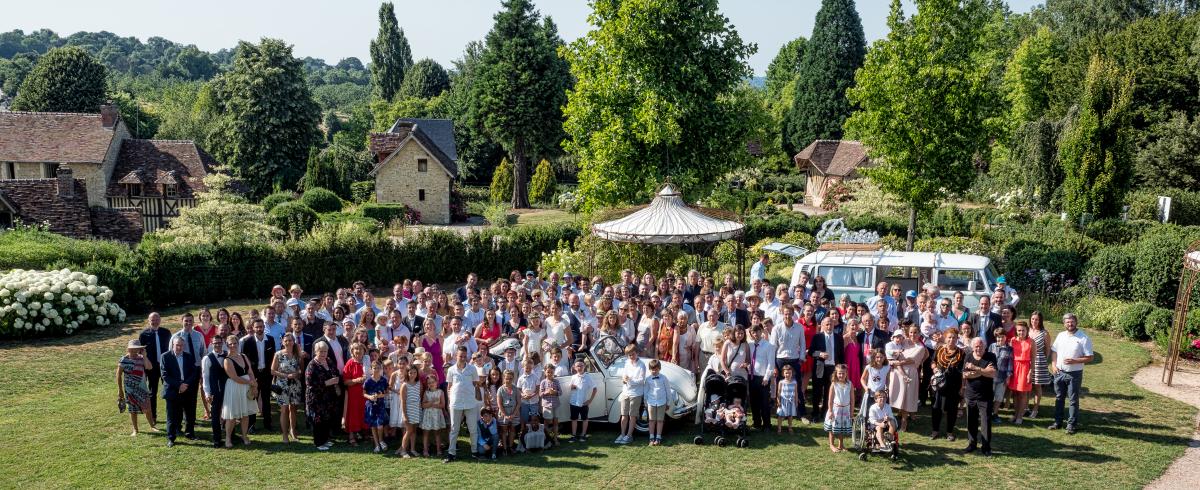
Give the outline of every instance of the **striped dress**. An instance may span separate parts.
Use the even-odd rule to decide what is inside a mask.
[[[1031,330],[1030,335],[1034,342],[1034,353],[1032,378],[1033,376],[1032,384],[1037,385],[1047,385],[1051,383],[1051,379],[1048,369],[1048,359],[1045,350],[1048,335],[1045,330]]]
[[[777,409],[777,417],[796,417],[797,407],[796,397],[797,389],[797,383],[795,380],[789,381],[784,380],[779,382],[779,405]]]

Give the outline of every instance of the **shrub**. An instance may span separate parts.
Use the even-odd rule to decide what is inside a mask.
[[[269,195],[265,197],[260,201],[260,205],[264,208],[264,211],[269,212],[275,207],[280,204],[294,200],[295,197],[293,193],[289,191],[281,191]]]
[[[1074,251],[1059,249],[1040,242],[1021,240],[1009,244],[1004,251],[1004,274],[1013,287],[1023,291],[1041,291],[1048,285],[1058,285],[1067,286],[1076,281],[1081,273],[1084,258]]]
[[[1151,189],[1134,191],[1128,194],[1126,203],[1130,205],[1129,215],[1130,219],[1136,219],[1158,221],[1157,212],[1158,196],[1167,196],[1172,198],[1169,222],[1174,224],[1186,226],[1193,225],[1200,225],[1200,192],[1191,192],[1179,189]]]
[[[1083,278],[1085,283],[1094,289],[1098,293],[1117,298],[1129,298],[1131,280],[1134,271],[1135,259],[1130,245],[1111,245],[1101,249],[1087,262]]]
[[[125,319],[125,312],[117,303],[112,302],[113,292],[107,287],[100,284],[96,276],[66,269],[48,271],[15,269],[0,276],[0,333],[0,337],[25,337],[55,334],[72,334],[76,329],[105,325]]]
[[[372,180],[356,182],[351,184],[351,194],[353,202],[357,204],[375,201],[375,182]]]
[[[939,237],[921,239],[914,242],[914,251],[919,252],[936,252],[970,254],[988,256],[992,256],[995,251],[979,240],[957,236]]]
[[[1125,301],[1097,296],[1089,296],[1081,299],[1075,309],[1082,327],[1103,330],[1113,330],[1117,327],[1118,321],[1131,304]]]
[[[1133,340],[1144,340],[1148,338],[1147,334],[1146,321],[1154,306],[1148,303],[1143,302],[1139,302],[1131,305],[1123,310],[1117,320],[1116,330],[1120,332],[1124,337]]]
[[[935,237],[969,236],[970,228],[962,212],[953,204],[939,207],[926,219],[918,221],[918,231],[921,236]]]
[[[360,206],[359,211],[362,216],[376,220],[384,224],[389,224],[396,220],[406,224],[414,224],[418,222],[411,219],[414,217],[413,211],[404,204],[392,203],[369,203]]]
[[[335,213],[327,213],[319,214],[319,222],[317,226],[339,226],[343,224],[349,224],[364,227],[368,230],[375,231],[382,229],[382,223],[378,220],[360,215],[355,213],[339,212]]]
[[[1168,346],[1173,318],[1173,311],[1168,309],[1154,307],[1147,315],[1144,322],[1144,329],[1147,336],[1155,341],[1164,348]]]
[[[306,190],[301,197],[300,202],[318,213],[328,213],[341,211],[343,206],[342,200],[332,191],[319,187],[315,187]]]
[[[484,212],[484,217],[492,226],[501,227],[507,227],[516,224],[516,215],[509,213],[508,205],[496,203],[488,206]]]
[[[1173,308],[1179,281],[1179,270],[1183,253],[1190,242],[1200,236],[1200,232],[1171,225],[1157,227],[1137,243],[1132,280],[1132,298],[1166,308]]]
[[[298,239],[308,232],[318,222],[318,214],[311,208],[300,201],[292,201],[275,206],[268,215],[268,223],[282,230],[293,240]]]
[[[1156,223],[1145,220],[1124,221],[1117,219],[1103,219],[1089,223],[1084,231],[1086,235],[1105,244],[1126,244],[1137,240],[1149,229],[1154,227]]]
[[[542,159],[537,166],[530,182],[529,197],[533,202],[552,204],[557,185],[555,174],[550,164],[546,159]]]
[[[92,261],[113,262],[130,251],[128,246],[118,242],[102,240],[79,240],[52,233],[41,228],[24,226],[13,230],[0,232],[0,271],[11,269],[43,269],[52,262],[63,260],[75,266],[81,266]]]
[[[492,181],[490,187],[490,201],[494,203],[505,203],[512,201],[513,181],[513,169],[512,164],[505,157],[494,171]]]

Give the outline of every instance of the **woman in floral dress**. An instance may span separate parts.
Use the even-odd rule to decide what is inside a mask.
[[[300,363],[299,350],[292,335],[284,335],[282,339],[283,349],[276,353],[271,368],[274,378],[274,384],[281,390],[273,396],[280,407],[280,424],[284,443],[296,441],[295,428],[294,407],[304,402],[301,388],[300,379],[303,375],[300,370]]]
[[[157,431],[154,427],[154,423],[148,410],[150,394],[145,376],[145,372],[153,367],[145,354],[145,347],[135,339],[128,342],[127,347],[127,354],[120,358],[116,372],[116,383],[118,387],[118,404],[121,410],[129,412],[133,429],[131,436],[136,436],[139,432],[137,415],[143,413],[152,431]]]

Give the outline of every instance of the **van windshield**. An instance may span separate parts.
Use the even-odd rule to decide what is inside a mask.
[[[994,264],[989,263],[989,264],[984,270],[984,274],[988,284],[986,286],[989,290],[994,287],[997,283],[997,279],[999,275],[995,269]]]

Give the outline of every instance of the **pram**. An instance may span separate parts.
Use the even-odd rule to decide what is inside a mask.
[[[727,377],[719,373],[706,369],[702,377],[701,396],[708,399],[708,403],[704,405],[701,423],[699,424],[700,432],[694,439],[695,444],[700,445],[704,444],[704,433],[706,426],[715,433],[713,443],[720,447],[724,447],[730,442],[729,437],[736,436],[736,447],[745,448],[749,446],[747,425],[744,416],[737,428],[730,428],[724,422],[724,418],[718,414],[736,398],[746,401],[748,387],[747,380],[740,376],[733,376]]]
[[[899,458],[899,441],[895,439],[891,432],[885,430],[883,436],[885,444],[881,446],[875,436],[875,426],[869,420],[868,414],[872,396],[864,396],[858,412],[854,418],[853,424],[852,439],[854,450],[858,452],[860,461],[866,461],[870,453],[885,454],[893,461]]]

